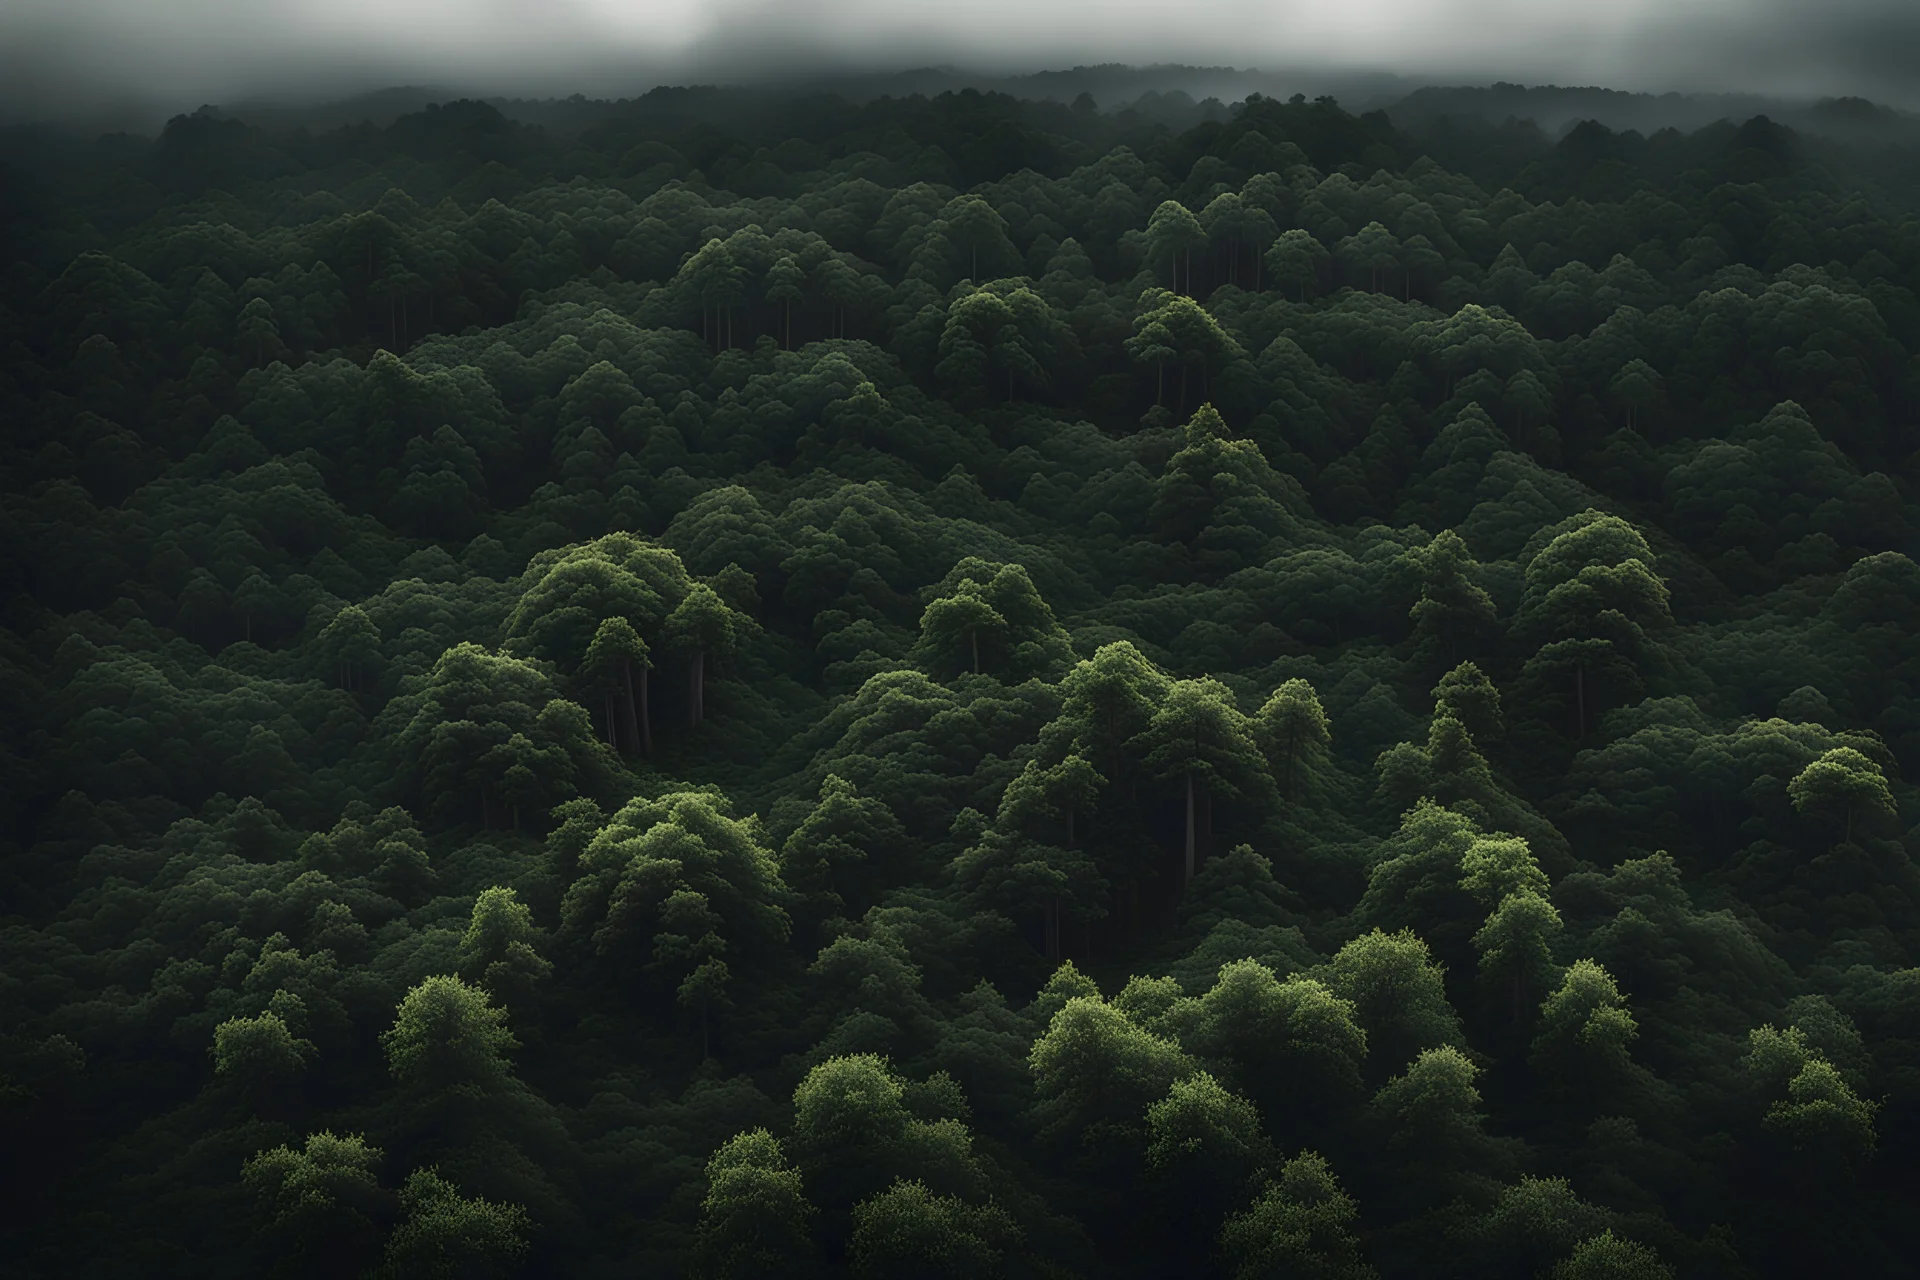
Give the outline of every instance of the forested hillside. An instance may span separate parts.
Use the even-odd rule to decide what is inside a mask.
[[[1920,1242],[1920,791],[1920,214],[1911,152],[1850,150],[1759,119],[1647,136],[1436,121],[1414,134],[1326,99],[1112,110],[967,93],[866,102],[694,89],[565,108],[537,126],[461,101],[374,126],[270,131],[203,110],[151,138],[7,135],[0,380],[0,1126],[5,1270],[27,1276],[1103,1276],[1623,1278],[1912,1274]]]

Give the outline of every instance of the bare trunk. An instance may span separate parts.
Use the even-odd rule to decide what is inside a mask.
[[[972,660],[972,670],[977,675],[980,670],[980,662],[977,629],[969,629],[969,636]]]
[[[704,668],[704,650],[695,649],[689,670],[690,726],[697,728],[703,719]]]

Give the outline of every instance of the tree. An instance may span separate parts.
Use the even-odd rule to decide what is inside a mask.
[[[651,666],[649,648],[626,618],[617,616],[601,620],[582,660],[581,671],[590,674],[602,689],[606,711],[609,747],[618,750],[620,734],[616,734],[616,723],[629,744],[637,742],[644,755],[651,755],[652,748],[648,696],[648,678]],[[633,676],[638,669],[638,682]]]
[[[1523,888],[1502,899],[1472,940],[1480,953],[1480,975],[1483,986],[1493,997],[1505,996],[1513,1024],[1519,1025],[1528,997],[1546,984],[1553,970],[1552,945],[1562,929],[1559,914],[1550,902],[1534,889]]]
[[[1334,992],[1353,1006],[1355,1021],[1365,1034],[1373,1077],[1376,1081],[1402,1068],[1421,1051],[1464,1042],[1458,1019],[1446,996],[1443,968],[1433,959],[1427,943],[1408,928],[1389,934],[1377,928],[1345,944],[1329,963],[1325,980]]]
[[[1044,923],[1044,954],[1052,962],[1060,960],[1063,917],[1085,922],[1106,914],[1102,903],[1108,884],[1094,858],[1078,847],[1074,819],[1092,809],[1099,795],[1102,779],[1084,758],[1071,753],[1050,768],[1030,760],[1004,792],[994,827],[954,862],[955,879],[985,903],[1022,915],[1038,909]]]
[[[694,1273],[703,1280],[762,1280],[810,1274],[816,1262],[809,1226],[817,1211],[806,1198],[800,1173],[788,1163],[779,1141],[764,1129],[753,1129],[730,1138],[711,1154],[706,1166],[707,1185],[694,1247]]]
[[[1213,1076],[1203,1071],[1173,1083],[1166,1097],[1148,1107],[1146,1165],[1149,1177],[1161,1188],[1157,1208],[1176,1223],[1189,1224],[1202,1241],[1211,1239],[1224,1215],[1248,1201],[1274,1160],[1273,1150],[1261,1131],[1258,1113],[1250,1103],[1223,1088]]]
[[[1540,868],[1525,840],[1518,837],[1480,836],[1468,846],[1461,859],[1462,887],[1490,906],[1502,903],[1509,895],[1525,890],[1544,897],[1550,889],[1548,878]]]
[[[774,260],[767,272],[763,287],[764,294],[768,301],[778,303],[782,308],[782,347],[791,350],[791,310],[794,303],[804,301],[805,272],[792,254],[784,254]]]
[[[1874,1119],[1878,1104],[1860,1098],[1831,1063],[1812,1055],[1787,1084],[1787,1097],[1773,1102],[1764,1119],[1765,1129],[1782,1137],[1798,1153],[1808,1154],[1834,1165],[1863,1163],[1873,1155],[1876,1144]]]
[[[1171,688],[1171,681],[1130,642],[1122,640],[1102,645],[1091,658],[1076,663],[1062,682],[1063,704],[1058,725],[1070,736],[1076,751],[1103,769],[1108,788],[1119,792],[1131,774],[1129,754]]]
[[[1344,1192],[1325,1159],[1315,1152],[1306,1152],[1285,1164],[1248,1211],[1227,1220],[1219,1237],[1233,1280],[1280,1280],[1297,1276],[1317,1280],[1368,1280],[1376,1274],[1361,1258],[1354,1228],[1360,1214],[1354,1200]]]
[[[522,1206],[460,1196],[457,1188],[431,1168],[414,1170],[399,1193],[405,1217],[388,1239],[382,1274],[393,1278],[423,1276],[450,1280],[508,1275],[526,1253],[529,1218]]]
[[[1254,732],[1281,782],[1283,794],[1290,800],[1296,795],[1299,764],[1308,754],[1326,750],[1331,740],[1329,721],[1311,684],[1299,677],[1283,683],[1268,699],[1254,718]]]
[[[1256,793],[1254,761],[1261,759],[1243,715],[1236,709],[1231,692],[1215,679],[1176,680],[1137,739],[1144,765],[1152,776],[1165,780],[1179,780],[1185,791],[1184,879],[1191,881],[1195,870],[1198,833],[1202,828],[1211,836],[1212,808],[1215,798],[1237,799]]]
[[[873,1280],[887,1280],[901,1276],[961,1278],[1004,1275],[1003,1260],[1020,1242],[1020,1231],[1009,1216],[993,1204],[975,1205],[957,1197],[933,1194],[923,1182],[902,1180],[855,1207],[849,1255],[852,1275]]]
[[[1643,1244],[1616,1236],[1610,1229],[1577,1244],[1572,1255],[1554,1266],[1549,1280],[1671,1280],[1673,1273],[1654,1250]]]
[[[400,1003],[393,1027],[380,1036],[391,1072],[403,1083],[417,1085],[436,1092],[468,1085],[490,1090],[504,1084],[511,1072],[506,1056],[519,1045],[507,1026],[505,1011],[491,1004],[486,992],[452,975],[435,975],[412,987]]]
[[[1643,535],[1622,518],[1589,510],[1540,531],[1529,544],[1536,549],[1527,559],[1524,593],[1514,623],[1515,632],[1540,644],[1522,676],[1540,685],[1556,678],[1571,685],[1576,737],[1583,736],[1589,716],[1589,683],[1596,695],[1622,697],[1638,680],[1639,667],[1656,652],[1655,635],[1672,623],[1666,581],[1654,570],[1655,558]]]
[[[785,883],[812,898],[815,911],[824,917],[839,915],[858,918],[878,899],[880,887],[906,869],[898,865],[908,839],[892,809],[876,796],[863,795],[854,783],[830,772],[823,778],[814,807],[787,838],[780,852],[780,871]]]
[[[1399,240],[1378,221],[1369,223],[1358,232],[1342,241],[1338,247],[1339,255],[1369,274],[1370,292],[1380,292],[1380,273],[1398,268],[1401,248]]]
[[[1170,272],[1170,289],[1176,293],[1180,292],[1180,280],[1183,274],[1187,280],[1187,293],[1191,295],[1191,251],[1194,246],[1206,243],[1206,233],[1199,220],[1186,206],[1175,200],[1166,200],[1161,203],[1150,217],[1146,231],[1149,262],[1157,269],[1163,267]]]
[[[1309,232],[1300,228],[1293,228],[1281,233],[1264,255],[1265,266],[1274,279],[1284,285],[1290,284],[1296,287],[1300,301],[1304,302],[1305,290],[1309,284],[1317,284],[1321,273],[1331,261],[1331,256],[1325,247]]]
[[[1590,1093],[1618,1079],[1628,1064],[1628,1046],[1638,1033],[1638,1027],[1611,975],[1593,959],[1580,959],[1568,968],[1558,989],[1548,996],[1542,1007],[1539,1028],[1534,1038],[1531,1061],[1537,1070],[1555,1079],[1564,1090]]]
[[[241,1179],[273,1225],[305,1262],[304,1273],[321,1276],[351,1272],[370,1258],[377,1245],[383,1195],[375,1172],[383,1153],[356,1134],[338,1135],[326,1130],[308,1135],[300,1150],[284,1145],[260,1152],[244,1161]]]
[[[704,718],[705,671],[708,656],[725,657],[737,647],[742,632],[750,625],[744,615],[728,606],[711,587],[704,583],[695,583],[664,622],[663,633],[666,643],[689,653],[689,727],[697,728]]]
[[[552,974],[553,965],[536,950],[540,934],[531,911],[512,888],[493,886],[475,897],[469,924],[460,946],[462,976],[484,988],[490,995],[510,1005],[527,1006],[536,987]]]
[[[256,1094],[300,1073],[315,1052],[312,1043],[296,1035],[279,1012],[270,1010],[255,1017],[228,1018],[215,1028],[210,1052],[218,1075],[232,1078],[248,1091]]]
[[[934,672],[989,671],[1006,679],[1019,680],[1054,673],[1072,657],[1071,643],[1024,566],[1017,564],[996,564],[971,555],[961,558],[938,585],[928,589],[929,600],[921,619],[921,635],[914,656]]]
[[[731,311],[745,298],[745,274],[726,241],[714,237],[683,263],[676,281],[699,304],[703,333],[714,345],[716,350],[731,345]],[[709,328],[708,316],[714,321]]]
[[[1007,621],[988,603],[977,584],[968,582],[952,595],[939,597],[928,604],[921,617],[922,640],[935,650],[953,647],[956,641],[963,644],[971,672],[980,673],[979,641],[982,630],[1004,630]]]
[[[1895,810],[1891,794],[1880,766],[1853,747],[1836,747],[1826,751],[1800,771],[1788,785],[1788,794],[1796,810],[1803,813],[1809,810],[1837,811],[1843,815],[1843,840],[1851,843],[1855,817],[1862,812],[1878,815],[1891,815]]]
[[[1145,1143],[1144,1123],[1148,1107],[1166,1095],[1174,1081],[1190,1074],[1193,1068],[1177,1046],[1140,1028],[1116,1009],[1091,995],[1069,998],[1052,1017],[1043,1034],[1035,1041],[1028,1059],[1034,1086],[1036,1132],[1041,1141],[1066,1147],[1098,1167],[1113,1169],[1112,1160],[1124,1160],[1123,1169],[1133,1167]]]
[[[1635,425],[1634,416],[1636,411],[1643,412],[1655,406],[1662,397],[1664,382],[1660,374],[1637,356],[1622,366],[1608,384],[1611,397],[1627,411],[1626,425],[1630,431]]]
[[[1795,1168],[1824,1175],[1847,1172],[1872,1156],[1877,1141],[1874,1126],[1877,1103],[1861,1099],[1831,1062],[1808,1043],[1805,1033],[1796,1026],[1782,1031],[1768,1024],[1749,1032],[1749,1051],[1740,1062],[1763,1109],[1761,1129],[1790,1148]]]
[[[1420,573],[1420,598],[1410,609],[1416,646],[1433,653],[1442,665],[1450,668],[1460,659],[1462,647],[1479,645],[1494,634],[1497,624],[1496,608],[1489,594],[1473,578],[1479,566],[1457,532],[1446,529],[1424,548],[1411,553]]]
[[[1234,337],[1221,326],[1218,320],[1191,298],[1151,290],[1142,295],[1142,311],[1135,321],[1135,333],[1126,346],[1130,356],[1142,363],[1152,361],[1163,368],[1165,360],[1177,361],[1181,370],[1181,395],[1179,411],[1185,413],[1188,375],[1193,368],[1200,368],[1204,380],[1246,354]]]
[[[956,199],[948,205],[943,214],[949,238],[967,253],[967,279],[971,282],[980,280],[979,265],[980,249],[988,248],[990,268],[1009,255],[1012,247],[1007,237],[1007,223],[991,203],[979,196],[970,194]]]
[[[1469,660],[1461,663],[1446,674],[1433,689],[1436,716],[1443,715],[1458,721],[1477,743],[1497,743],[1504,734],[1500,693],[1476,663]]]
[[[346,605],[339,610],[321,631],[318,641],[322,659],[337,672],[339,687],[351,692],[363,689],[368,674],[380,661],[381,634],[363,609],[356,605]]]
[[[1164,316],[1152,311],[1142,313],[1135,321],[1133,334],[1126,341],[1125,350],[1136,363],[1152,365],[1156,371],[1156,405],[1164,405],[1165,368],[1168,361],[1178,359],[1181,354],[1177,346],[1177,339]]]
[[[1491,1144],[1485,1132],[1481,1095],[1475,1083],[1480,1071],[1466,1054],[1452,1044],[1424,1050],[1376,1092],[1369,1106],[1369,1120],[1384,1143],[1386,1159],[1413,1185],[1415,1203],[1445,1202],[1460,1186],[1460,1175],[1487,1156]]]
[[[669,894],[659,908],[650,972],[664,975],[668,984],[675,984],[676,1003],[699,1010],[702,1058],[710,1057],[709,1020],[714,1003],[723,1001],[731,974],[723,958],[727,943],[720,932],[724,922],[709,906],[706,896],[692,889],[680,888]]]
[[[1295,975],[1282,982],[1260,962],[1248,958],[1221,966],[1217,979],[1200,1001],[1188,1043],[1262,1106],[1263,1113],[1282,1141],[1296,1128],[1312,1132],[1359,1093],[1368,1039],[1355,1021],[1355,1007],[1316,979]]]

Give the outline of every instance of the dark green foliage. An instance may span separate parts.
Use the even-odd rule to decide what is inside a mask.
[[[11,1275],[1561,1277],[1891,1275],[1912,1269],[1920,1128],[1920,700],[1918,219],[1901,157],[1760,121],[1648,134],[1483,126],[1416,107],[1354,116],[1332,101],[1118,99],[1126,68],[1082,68],[1094,95],[959,92],[658,89],[628,101],[448,103],[351,128],[205,109],[148,139],[9,134],[0,348],[0,1230]]]

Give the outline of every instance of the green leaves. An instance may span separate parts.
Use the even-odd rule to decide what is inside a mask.
[[[520,1206],[461,1196],[457,1188],[432,1169],[419,1169],[410,1174],[399,1194],[405,1217],[388,1239],[382,1275],[391,1277],[416,1276],[436,1277],[507,1276],[527,1251],[528,1213]]]
[[[1312,1151],[1287,1162],[1247,1212],[1229,1219],[1221,1230],[1220,1241],[1233,1280],[1280,1280],[1284,1277],[1306,1276],[1321,1280],[1369,1280],[1376,1272],[1362,1260],[1354,1229],[1360,1215],[1356,1203],[1343,1189],[1324,1158]]]
[[[1828,750],[1805,767],[1788,785],[1788,793],[1797,811],[1816,810],[1839,813],[1843,822],[1843,838],[1851,842],[1856,815],[1892,815],[1894,804],[1880,766],[1852,747],[1836,747]]]
[[[230,1018],[216,1026],[211,1051],[217,1074],[233,1077],[250,1087],[266,1086],[300,1072],[314,1052],[314,1046],[291,1031],[279,1013],[270,1011],[255,1017]]]
[[[815,1251],[808,1227],[816,1212],[805,1196],[801,1176],[786,1160],[780,1142],[763,1128],[735,1135],[713,1152],[706,1165],[707,1185],[694,1252],[696,1274],[707,1280],[759,1280],[764,1277],[806,1275]]]
[[[428,978],[410,990],[400,1004],[393,1027],[381,1035],[390,1070],[398,1080],[434,1091],[470,1086],[485,1089],[502,1085],[511,1073],[506,1056],[519,1045],[507,1027],[505,1011],[492,1005],[486,993],[449,974]]]

